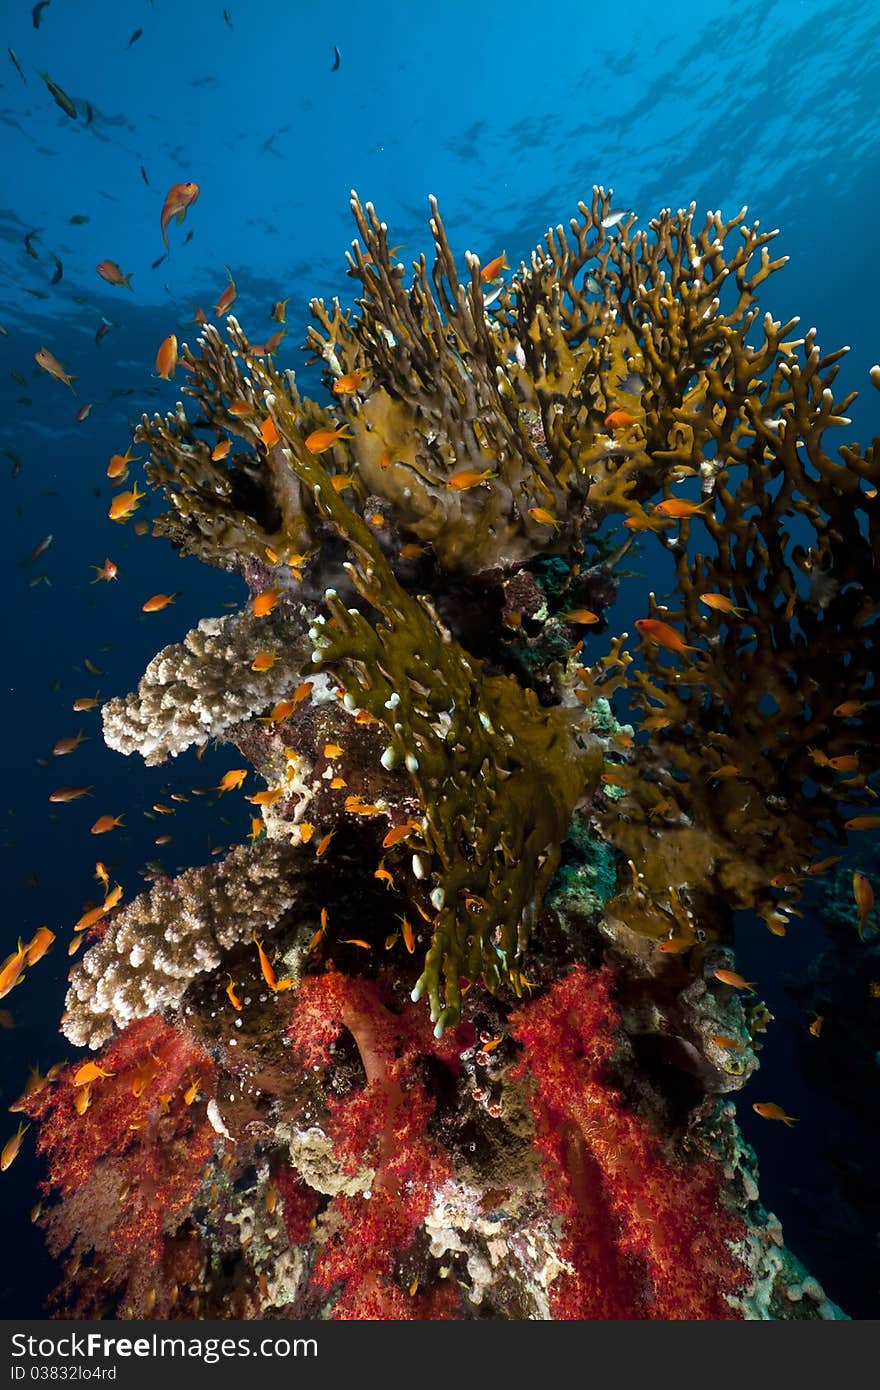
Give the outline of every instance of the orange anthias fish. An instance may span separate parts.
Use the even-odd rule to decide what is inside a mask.
[[[236,419],[246,419],[251,417],[255,413],[253,405],[247,400],[239,398],[232,401],[228,408],[228,413]]]
[[[850,830],[865,830],[880,827],[880,815],[859,815],[848,820],[844,824],[844,828]]]
[[[266,652],[258,654],[250,664],[250,669],[256,672],[261,673],[269,670],[276,664],[279,659],[278,655],[271,653]]]
[[[480,471],[473,469],[466,469],[453,474],[445,480],[446,487],[452,490],[461,491],[469,490],[498,476],[496,472],[490,469]]]
[[[294,980],[286,978],[279,981],[262,945],[254,934],[253,939],[258,951],[261,969],[265,982],[273,993],[281,992],[292,988]]]
[[[338,442],[353,438],[350,434],[345,433],[347,424],[334,429],[322,429],[314,431],[305,439],[304,443],[307,450],[311,453],[317,455],[332,447]]]
[[[170,334],[162,342],[157,353],[155,364],[157,374],[161,379],[170,380],[176,368],[178,360],[178,341],[175,334]]]
[[[855,902],[858,913],[858,932],[860,939],[864,939],[863,929],[873,908],[875,899],[872,885],[868,878],[863,873],[856,871],[853,875],[853,890]]]
[[[241,787],[248,774],[248,769],[235,769],[228,772],[224,775],[216,789],[221,794],[229,790]]]
[[[289,297],[281,301],[276,301],[273,305],[270,316],[275,322],[286,323],[286,306],[289,301]]]
[[[146,494],[139,490],[136,483],[134,488],[120,493],[113,499],[108,514],[109,518],[117,522],[123,522],[131,517],[138,508]]]
[[[23,1137],[30,1126],[21,1122],[15,1135],[7,1141],[0,1153],[0,1171],[6,1171],[18,1155]]]
[[[665,518],[680,519],[686,519],[698,515],[704,515],[706,508],[710,506],[711,498],[700,504],[694,503],[682,498],[673,497],[660,502],[653,508],[654,513]]]
[[[123,826],[122,816],[116,816],[106,815],[101,817],[94,823],[90,829],[90,833],[95,834],[102,834],[107,833],[114,828]]]
[[[25,947],[26,962],[29,967],[35,965],[46,953],[56,938],[54,933],[47,926],[41,926],[35,933],[30,942]]]
[[[740,974],[730,970],[720,968],[714,970],[713,974],[715,978],[733,988],[754,991],[756,982],[749,982],[743,978]]]
[[[560,528],[562,524],[560,520],[553,515],[548,509],[540,506],[534,506],[527,509],[530,516],[541,525],[548,525],[556,529]]]
[[[667,623],[656,619],[637,619],[634,624],[643,638],[669,650],[678,653],[690,650],[699,651],[696,647],[685,643],[681,635]]]
[[[867,707],[865,702],[854,699],[843,703],[834,708],[833,713],[836,717],[850,718],[855,717]]]
[[[70,754],[78,748],[82,742],[87,740],[81,729],[75,736],[69,736],[58,740],[53,747],[53,756],[59,756]]]
[[[149,613],[160,611],[169,605],[174,603],[178,593],[169,595],[165,594],[158,594],[153,596],[142,605],[142,612]]]
[[[111,260],[104,260],[96,266],[97,273],[108,283],[115,286],[122,286],[132,290],[131,282],[131,274],[124,274],[118,264]]]
[[[274,588],[270,588],[262,591],[254,597],[253,604],[253,615],[256,617],[264,617],[271,613],[277,604],[280,596],[278,590]]]
[[[233,1008],[239,1013],[242,1009],[242,1004],[240,999],[235,990],[234,982],[231,975],[228,975],[228,984],[225,991]]]
[[[586,609],[575,609],[562,614],[563,618],[570,623],[585,625],[591,625],[600,621],[600,617],[591,611]]]
[[[368,372],[361,370],[360,369],[339,377],[332,383],[332,389],[335,394],[349,394],[359,391],[369,376]]]
[[[480,278],[482,282],[491,281],[499,277],[502,270],[509,268],[506,258],[506,251],[502,251],[502,253],[488,262],[480,271]]]
[[[65,372],[62,365],[47,348],[41,347],[34,355],[35,360],[40,368],[45,371],[51,376],[69,386],[71,390],[74,390],[72,383],[75,377]]]
[[[138,460],[128,448],[124,454],[114,454],[110,460],[106,472],[106,476],[112,479],[118,478],[127,474],[129,464]]]
[[[99,1079],[112,1078],[116,1074],[106,1070],[94,1061],[89,1061],[79,1067],[73,1077],[73,1085],[77,1087],[91,1084]]]
[[[27,950],[19,939],[17,949],[7,957],[0,969],[0,998],[5,997],[22,979],[26,963]]]
[[[214,447],[211,453],[211,461],[221,461],[227,457],[232,447],[232,442],[229,440],[223,440]]]
[[[627,410],[619,407],[607,415],[604,420],[604,424],[608,427],[614,429],[631,426],[639,422],[638,417]]]
[[[70,786],[59,788],[54,791],[49,795],[48,800],[53,803],[66,803],[91,794],[92,788]]]
[[[730,598],[720,593],[706,593],[699,596],[699,602],[718,612],[740,616],[746,611],[742,608],[735,606]]]
[[[223,316],[229,311],[237,296],[237,289],[231,271],[226,267],[229,279],[229,283],[218,299],[218,301],[213,310],[217,316]]]
[[[84,712],[89,711],[97,707],[100,702],[99,695],[94,697],[81,697],[74,701],[72,706],[73,712]]]
[[[753,1111],[763,1118],[780,1121],[788,1127],[792,1127],[799,1121],[794,1117],[788,1116],[778,1104],[771,1102],[755,1102],[752,1107]]]
[[[184,221],[186,210],[195,202],[199,195],[199,185],[194,182],[183,182],[172,185],[165,197],[161,214],[161,228],[164,244],[169,246],[166,229],[169,222],[176,217],[179,224]]]
[[[259,434],[262,441],[269,449],[279,442],[280,437],[276,425],[270,416],[261,423]]]

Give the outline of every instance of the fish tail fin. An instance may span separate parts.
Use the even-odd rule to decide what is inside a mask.
[[[787,1127],[792,1128],[800,1121],[797,1118],[785,1115],[783,1118],[783,1122]]]

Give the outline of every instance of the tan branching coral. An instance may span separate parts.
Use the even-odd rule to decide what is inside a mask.
[[[173,880],[161,880],[114,917],[102,939],[87,951],[72,977],[61,1029],[74,1045],[96,1048],[131,1021],[177,1006],[191,983],[200,975],[215,971],[232,945],[251,940],[252,934],[273,931],[296,899],[299,880],[307,871],[303,852],[281,841],[262,841],[253,846],[234,849],[220,862],[185,871]]]
[[[148,766],[159,764],[190,747],[203,745],[211,738],[219,738],[233,725],[263,711],[297,684],[300,665],[306,660],[309,650],[302,637],[302,628],[282,605],[267,617],[257,619],[246,613],[203,619],[181,642],[162,649],[148,665],[136,692],[109,700],[102,708],[104,738],[108,747],[125,754],[140,752]],[[276,650],[281,659],[268,670],[255,672],[250,667],[258,653]]]

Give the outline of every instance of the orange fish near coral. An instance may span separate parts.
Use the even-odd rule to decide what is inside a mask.
[[[306,449],[312,454],[317,455],[334,446],[337,442],[350,439],[352,435],[345,433],[348,426],[344,425],[335,429],[324,429],[313,431],[304,441]]]
[[[48,800],[56,804],[69,802],[91,794],[92,788],[70,786],[58,788],[49,795]]]
[[[361,370],[357,370],[339,377],[333,382],[332,389],[335,394],[351,394],[360,390],[368,377],[368,372]]]
[[[30,942],[25,947],[26,963],[30,967],[36,964],[46,953],[56,938],[54,933],[47,926],[41,926],[35,933]]]
[[[627,410],[619,407],[607,415],[604,420],[604,424],[608,427],[614,429],[627,427],[638,423],[638,417]]]
[[[706,593],[699,596],[699,602],[718,612],[740,616],[747,610],[735,606],[730,598],[720,593]]]
[[[446,487],[452,490],[461,491],[469,490],[498,476],[496,472],[491,469],[482,470],[466,469],[453,474],[445,480]]]
[[[859,815],[848,820],[844,824],[844,828],[848,830],[866,830],[880,827],[880,815]]]
[[[863,873],[856,871],[853,875],[853,892],[858,915],[858,932],[860,939],[864,939],[864,927],[873,908],[875,899],[872,885],[868,878]]]
[[[138,508],[146,494],[139,490],[136,483],[134,488],[120,493],[113,499],[108,514],[109,518],[117,522],[123,522],[131,517]]]
[[[110,460],[106,472],[106,476],[112,479],[116,479],[127,475],[129,463],[137,461],[130,448],[123,454],[114,454]]]
[[[546,508],[539,506],[534,506],[527,509],[530,516],[541,525],[547,525],[559,530],[562,524],[561,521],[557,518]]]
[[[106,558],[103,567],[91,566],[96,571],[96,578],[91,581],[93,584],[103,580],[108,582],[116,579],[118,575],[118,566],[111,559]]]
[[[250,664],[250,669],[259,673],[270,670],[277,662],[279,658],[277,654],[265,652],[258,654]]]
[[[75,736],[68,736],[57,741],[53,747],[53,756],[59,756],[70,754],[78,748],[82,742],[87,740],[81,729]]]
[[[700,504],[694,503],[682,498],[672,498],[665,500],[654,507],[654,513],[665,518],[678,519],[686,519],[698,515],[704,515],[706,509],[710,504],[710,499]]]
[[[35,360],[40,368],[57,380],[69,386],[71,390],[74,390],[72,383],[74,376],[65,372],[62,365],[47,348],[41,347],[34,355]]]
[[[480,278],[482,282],[491,281],[498,278],[503,270],[509,268],[506,258],[506,251],[502,251],[502,253],[488,262],[480,271]]]
[[[219,297],[214,309],[215,314],[219,317],[228,313],[237,296],[237,289],[231,271],[226,267],[229,279],[229,283],[226,288]]]
[[[253,615],[256,617],[264,617],[271,613],[277,604],[280,595],[277,589],[272,588],[262,591],[254,597],[253,604]]]
[[[778,1104],[771,1102],[757,1102],[752,1105],[753,1111],[763,1118],[780,1121],[788,1127],[792,1127],[799,1121],[794,1117],[788,1116]]]
[[[235,986],[231,975],[228,975],[228,984],[225,991],[233,1008],[239,1013],[242,1009],[242,1004],[240,999],[235,990]]]
[[[0,968],[0,998],[4,997],[21,981],[26,964],[27,950],[19,939],[16,951],[10,954]]]
[[[146,601],[142,606],[142,612],[149,613],[157,612],[174,603],[178,594],[156,594]]]
[[[104,260],[96,266],[97,273],[109,284],[128,288],[132,291],[131,280],[131,274],[124,274],[118,264],[110,260]]]
[[[110,832],[112,829],[123,826],[122,816],[116,816],[106,815],[101,817],[94,823],[90,829],[90,833],[95,834],[102,834]]]
[[[114,1077],[115,1073],[106,1070],[93,1060],[80,1066],[73,1076],[73,1085],[77,1087],[91,1084],[97,1080]]]
[[[599,622],[601,617],[590,610],[584,609],[576,609],[566,612],[562,615],[567,622],[583,625],[591,625]]]
[[[286,306],[289,301],[289,297],[281,301],[276,301],[273,305],[270,316],[275,322],[286,323]]]
[[[288,978],[278,980],[275,972],[268,958],[262,945],[255,934],[252,939],[258,950],[261,969],[265,982],[273,993],[281,992],[292,988],[294,981]]]
[[[226,773],[216,789],[221,794],[229,790],[241,787],[248,774],[247,769],[235,769]]]
[[[269,448],[278,443],[280,437],[274,422],[269,416],[260,426],[260,436],[263,443]]]
[[[157,353],[155,364],[157,374],[161,379],[169,380],[174,373],[178,360],[178,341],[175,334],[170,334],[162,342]]]
[[[211,457],[211,461],[221,461],[227,457],[232,447],[232,442],[229,440],[224,440],[217,444],[212,450]]]
[[[0,1171],[6,1171],[18,1155],[23,1137],[30,1126],[21,1122],[15,1135],[7,1141],[0,1153]]]
[[[668,624],[659,619],[635,619],[635,626],[643,638],[676,653],[681,653],[685,651],[699,651],[696,647],[686,644],[680,634]]]
[[[200,190],[198,184],[192,181],[173,184],[166,195],[161,212],[161,230],[164,243],[169,246],[166,229],[169,222],[176,216],[178,223],[183,223],[187,209],[198,199]]]
[[[750,982],[746,980],[739,974],[730,970],[719,968],[713,971],[714,977],[723,983],[733,988],[754,991],[756,982]]]

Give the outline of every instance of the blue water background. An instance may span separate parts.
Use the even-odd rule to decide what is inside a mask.
[[[354,233],[348,190],[373,200],[404,260],[430,252],[427,194],[437,195],[453,247],[488,259],[504,249],[514,265],[601,183],[644,224],[663,206],[738,211],[781,230],[774,249],[792,260],[761,292],[772,314],[818,327],[821,347],[852,346],[839,380],[864,392],[851,409],[853,437],[866,441],[880,424],[867,370],[880,354],[877,262],[880,11],[876,4],[814,0],[698,5],[640,0],[603,8],[562,0],[544,9],[523,3],[332,5],[229,1],[230,28],[219,3],[50,3],[34,28],[30,3],[6,2],[0,24],[0,324],[0,472],[4,610],[2,724],[4,892],[0,957],[44,922],[60,936],[52,952],[5,1001],[16,1027],[0,1033],[2,1105],[20,1093],[28,1067],[67,1055],[56,1028],[63,1001],[70,925],[99,893],[92,874],[99,856],[132,898],[143,885],[137,867],[156,857],[170,870],[206,860],[212,847],[241,839],[249,824],[240,798],[180,805],[174,818],[147,818],[170,791],[215,784],[236,758],[223,750],[151,770],[102,748],[97,713],[72,714],[74,698],[129,691],[156,650],[245,594],[242,583],[109,521],[108,457],[125,449],[140,411],[173,408],[181,386],[152,376],[157,345],[170,331],[195,344],[194,308],[215,304],[231,267],[239,292],[234,311],[254,341],[270,334],[269,305],[288,296],[288,339],[275,361],[299,369],[310,297],[354,299],[343,254]],[[822,943],[821,926],[810,920],[781,941],[749,922],[738,935],[739,967],[760,986],[777,1020],[768,1036],[763,1072],[738,1104],[745,1132],[759,1149],[764,1199],[784,1220],[789,1241],[846,1307],[868,1316],[877,1292],[847,1285],[845,1259],[829,1257],[793,1191],[834,1206],[834,1177],[823,1159],[826,1130],[848,1123],[831,1091],[811,1092],[799,1072],[794,1038],[806,1023],[781,991],[781,973],[801,969]],[[27,1213],[38,1195],[30,1134],[18,1162],[1,1177],[6,1257],[0,1276],[0,1307],[9,1315],[38,1313],[53,1273]],[[647,546],[635,565],[647,578],[625,584],[611,627],[631,631],[648,587],[669,587],[665,565]],[[160,207],[171,183],[194,179],[202,191],[161,265]],[[803,1120],[794,1132],[756,1120],[749,1101],[774,1098]],[[32,356],[44,344],[76,375],[76,395],[37,369]],[[132,275],[133,292],[104,284],[94,266],[109,257]],[[95,785],[90,799],[55,807],[46,797],[62,783]],[[90,740],[69,757],[51,757],[54,741],[82,727]],[[76,121],[56,106],[39,74],[45,71],[76,103]],[[88,827],[99,813],[124,814],[125,827],[99,840]],[[175,606],[145,617],[140,604],[155,592],[181,591]],[[120,564],[116,584],[90,584],[106,555]],[[22,564],[46,533],[53,544],[31,567]],[[36,261],[25,253],[24,236],[35,229]],[[5,52],[9,45],[23,65],[25,86]],[[171,831],[173,843],[158,851],[153,839]],[[82,424],[74,412],[88,401],[94,408]],[[314,368],[299,380],[320,392]],[[114,325],[96,346],[102,316]],[[56,255],[64,277],[51,286]],[[85,672],[86,656],[106,673]]]

